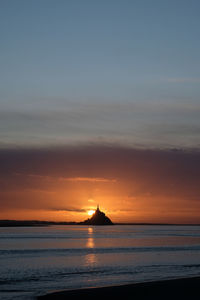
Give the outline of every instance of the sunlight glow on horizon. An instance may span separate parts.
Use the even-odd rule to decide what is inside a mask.
[[[195,151],[188,152],[178,151],[124,149],[118,146],[113,147],[101,146],[96,147],[65,149],[52,151],[42,150],[15,150],[7,152],[0,151],[0,157],[1,165],[6,167],[1,168],[0,180],[4,187],[0,192],[1,206],[0,219],[39,220],[66,222],[81,222],[93,215],[99,202],[102,211],[115,223],[199,223],[199,211],[200,204],[198,200],[199,188],[198,180],[200,171],[197,165],[200,157],[200,153]],[[116,178],[117,184],[111,182],[87,180],[68,181],[59,178]]]

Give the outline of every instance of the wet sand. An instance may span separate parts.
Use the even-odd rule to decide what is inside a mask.
[[[150,299],[175,299],[179,300],[186,299],[192,300],[193,299],[200,299],[200,277],[195,277],[189,278],[178,279],[159,281],[140,283],[131,284],[115,286],[82,289],[72,290],[58,291],[47,294],[43,296],[40,296],[36,299],[82,299],[119,299]]]

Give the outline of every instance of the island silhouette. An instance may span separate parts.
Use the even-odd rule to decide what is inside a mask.
[[[99,209],[99,205],[97,205],[97,208],[95,212],[92,216],[92,217],[87,219],[87,220],[84,221],[79,223],[79,224],[84,225],[113,225],[112,221],[106,216],[104,212],[103,212]]]

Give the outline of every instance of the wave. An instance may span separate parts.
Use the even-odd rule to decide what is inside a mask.
[[[27,277],[27,273],[21,273],[18,278],[0,276],[0,286],[29,282],[51,282],[54,277],[54,281],[66,278],[74,279],[80,276],[83,277],[87,276],[91,277],[103,275],[106,276],[126,276],[128,275],[135,276],[138,274],[149,274],[157,273],[162,278],[164,272],[165,276],[169,270],[172,277],[175,273],[173,272],[178,272],[177,274],[181,273],[182,275],[185,274],[189,275],[191,273],[187,273],[187,269],[196,269],[199,273],[200,264],[188,264],[190,265],[182,264],[178,265],[168,264],[164,264],[160,265],[156,264],[151,265],[135,266],[134,268],[108,267],[98,267],[94,269],[82,269],[84,268],[76,269],[71,269],[66,270],[66,269],[49,272],[42,271],[42,273],[32,274],[30,273]]]
[[[1,256],[10,255],[37,255],[35,256],[50,254],[54,254],[65,255],[67,254],[74,255],[101,254],[129,253],[150,252],[169,252],[190,251],[199,251],[200,249],[200,245],[193,245],[191,246],[178,246],[148,247],[122,247],[94,248],[64,248],[32,249],[8,249],[0,250],[0,258]]]

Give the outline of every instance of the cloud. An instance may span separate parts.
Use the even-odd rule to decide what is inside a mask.
[[[89,200],[88,198],[88,202],[93,203],[95,202],[95,200],[90,198]]]
[[[197,146],[199,123],[199,112],[200,108],[198,100],[169,98],[164,100],[160,99],[148,100],[149,101],[133,99],[121,102],[117,101],[103,101],[97,102],[86,101],[74,104],[67,100],[63,107],[58,104],[58,108],[50,109],[44,108],[40,110],[34,109],[31,111],[26,108],[20,110],[5,109],[1,110],[0,115],[0,147],[4,148],[8,145],[16,145],[22,147],[52,145],[77,144],[101,142],[114,142],[118,144],[135,147],[141,145],[146,148],[155,147],[165,147],[174,146],[178,147]],[[166,134],[166,127],[172,126],[174,135]],[[186,128],[184,138],[179,134],[180,127]],[[191,132],[194,138],[191,141]]]
[[[110,182],[114,183],[118,180],[114,179],[100,178],[96,177],[98,178],[88,177],[74,177],[72,178],[62,178],[62,180],[65,180],[73,182],[83,182],[81,181],[86,182],[84,181],[88,182],[92,182],[90,183],[95,182],[93,183],[100,182],[105,182],[103,183],[108,182],[108,183]]]
[[[70,212],[83,213],[87,211],[86,209],[71,207],[61,207],[63,206],[59,207],[59,206],[57,207],[49,207],[48,210],[53,211],[57,211]]]
[[[178,149],[170,150],[159,150],[137,149],[115,146],[98,145],[94,146],[53,148],[41,149],[20,149],[0,150],[0,162],[1,166],[0,173],[0,181],[5,184],[5,188],[12,184],[23,186],[28,186],[29,182],[37,186],[42,185],[49,181],[53,184],[69,184],[74,182],[97,183],[115,183],[119,181],[129,181],[140,182],[140,186],[148,185],[148,190],[159,191],[161,186],[167,186],[170,184],[178,186],[184,183],[189,186],[187,192],[191,192],[198,188],[198,179],[200,175],[198,166],[200,154],[199,150],[182,151]],[[162,192],[168,194],[168,188]],[[183,187],[180,187],[180,193]]]
[[[53,176],[47,175],[31,174],[21,173],[17,172],[13,174],[20,177],[22,176],[26,176],[26,177],[31,179],[32,180],[38,180],[43,182],[45,181],[50,182],[54,181],[63,182],[67,182],[67,181],[76,183],[80,182],[101,183],[115,183],[118,181],[115,179],[104,178],[94,177],[75,177]]]

